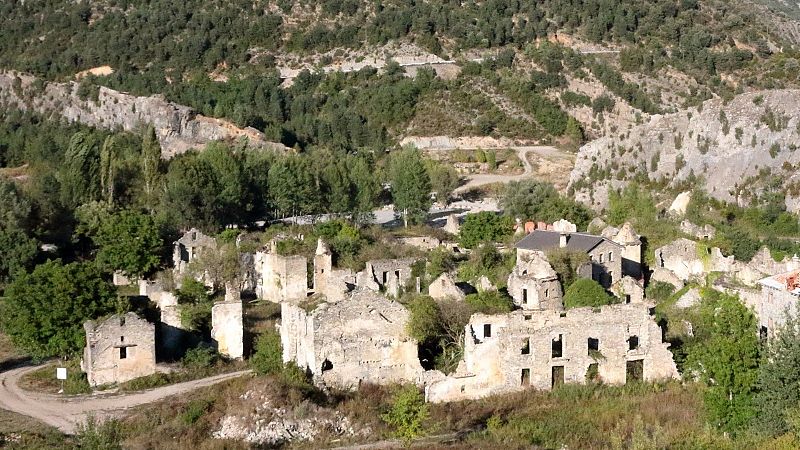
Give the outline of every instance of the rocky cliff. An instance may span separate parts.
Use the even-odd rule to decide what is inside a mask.
[[[800,151],[796,151],[800,143],[800,90],[776,90],[743,94],[726,103],[719,99],[708,100],[699,107],[671,114],[653,116],[645,123],[615,132],[584,145],[579,151],[569,180],[578,200],[597,208],[606,205],[609,190],[621,187],[633,179],[648,179],[672,185],[696,176],[710,195],[719,199],[746,204],[756,198],[766,189],[777,189],[786,194],[787,208],[800,212]]]
[[[33,77],[15,73],[0,73],[0,103],[24,110],[31,110],[40,114],[60,116],[71,122],[78,122],[95,127],[133,131],[139,130],[144,126],[153,124],[162,148],[162,157],[169,158],[193,148],[200,147],[211,141],[246,139],[250,146],[280,150],[287,150],[282,144],[268,142],[260,131],[252,128],[239,128],[227,121],[203,116],[188,107],[168,102],[161,96],[139,97],[102,87],[83,101],[78,94],[79,84],[75,82],[61,83],[45,83]]]

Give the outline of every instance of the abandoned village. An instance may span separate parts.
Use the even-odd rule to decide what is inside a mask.
[[[533,388],[545,391],[563,383],[589,383],[624,384],[633,381],[656,381],[680,378],[663,328],[654,315],[654,303],[646,297],[645,281],[667,283],[679,289],[714,272],[718,275],[709,287],[738,297],[757,314],[760,338],[770,339],[800,295],[800,259],[796,256],[776,262],[765,247],[747,264],[704,244],[714,235],[713,227],[700,228],[684,220],[682,230],[694,239],[681,238],[654,250],[656,265],[646,274],[643,262],[643,240],[628,222],[617,229],[596,218],[588,228],[601,231],[596,234],[578,230],[575,225],[563,219],[552,224],[517,220],[514,247],[500,250],[515,253],[516,262],[503,290],[513,299],[514,309],[508,313],[473,313],[463,331],[463,355],[451,373],[434,369],[409,331],[410,311],[399,299],[405,291],[429,296],[436,302],[464,302],[467,294],[498,289],[484,276],[468,283],[456,281],[455,274],[444,272],[424,287],[413,266],[426,261],[407,258],[368,261],[361,272],[337,267],[330,246],[320,237],[312,260],[300,255],[283,256],[278,250],[280,241],[305,237],[279,235],[252,254],[242,255],[242,274],[226,286],[224,298],[212,306],[211,335],[214,347],[225,357],[239,360],[246,356],[242,298],[280,303],[279,331],[284,361],[294,363],[311,375],[316,385],[352,390],[362,383],[384,384],[412,383],[422,388],[428,402],[450,402]],[[157,355],[180,353],[189,333],[181,321],[181,307],[174,290],[155,280],[129,280],[118,273],[114,284],[138,284],[139,293],[157,306],[158,320],[152,323],[134,313],[115,315],[101,321],[84,323],[87,343],[81,364],[92,386],[119,383],[157,372]],[[575,277],[594,280],[617,299],[610,305],[565,308],[563,286],[546,255],[555,248],[587,255],[586,261],[575,270]],[[180,280],[203,252],[217,245],[216,239],[192,228],[174,243],[173,264],[174,280]],[[443,227],[453,241],[430,236],[404,237],[400,243],[428,252],[440,249],[455,253],[468,252],[456,243],[460,218],[451,213]],[[686,309],[701,301],[697,288],[691,287],[675,304]],[[207,275],[194,273],[193,277],[203,283]]]

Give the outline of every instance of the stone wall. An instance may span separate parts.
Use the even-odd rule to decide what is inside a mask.
[[[273,247],[272,249],[257,252],[255,256],[255,265],[258,276],[256,290],[256,294],[259,299],[265,299],[277,303],[287,301],[298,301],[306,298],[308,294],[308,277],[307,259],[301,255],[287,256],[278,255]]]
[[[507,289],[515,304],[525,310],[539,310],[544,309],[559,310],[563,309],[561,286],[556,273],[545,258],[540,253],[534,252],[517,251],[517,263],[509,276],[507,283]]]
[[[139,97],[100,86],[97,101],[82,100],[77,96],[78,82],[46,83],[42,91],[34,89],[35,78],[27,75],[6,72],[0,74],[0,101],[22,110],[34,111],[40,114],[60,116],[70,122],[77,122],[104,129],[119,129],[136,132],[149,125],[153,126],[162,148],[162,158],[169,158],[193,148],[201,148],[211,141],[246,139],[251,146],[286,151],[286,147],[281,144],[266,141],[264,134],[253,128],[239,128],[227,121],[203,116],[188,107],[168,102],[161,96]],[[17,78],[22,90],[13,89]]]
[[[641,380],[650,381],[679,377],[668,343],[662,343],[660,328],[649,314],[647,304],[621,304],[604,306],[600,309],[578,308],[564,312],[552,311],[518,311],[501,315],[474,314],[466,328],[464,359],[455,374],[442,379],[433,381],[426,386],[426,398],[433,402],[455,401],[480,398],[488,395],[517,391],[530,387],[545,390],[560,382],[584,384],[591,367],[596,371],[598,381],[609,384],[623,384],[640,369]]]
[[[428,288],[428,294],[435,300],[445,300],[449,299],[453,300],[464,301],[466,297],[466,293],[458,287],[451,275],[445,272],[431,282]]]
[[[87,321],[84,325],[87,343],[81,363],[82,368],[86,373],[90,385],[95,386],[113,383],[122,383],[136,378],[153,374],[156,370],[155,361],[155,326],[131,312],[123,315],[114,315],[102,322]]]
[[[424,373],[417,355],[417,343],[408,334],[405,327],[410,315],[402,305],[370,290],[358,289],[345,299],[335,303],[323,303],[310,313],[295,305],[282,302],[280,331],[283,349],[283,360],[295,362],[302,368],[308,368],[316,380],[330,386],[352,388],[363,382],[382,384],[415,381]]]
[[[240,293],[236,290],[226,286],[226,293],[224,301],[215,303],[212,307],[212,323],[211,338],[215,342],[218,352],[222,355],[231,359],[241,359],[244,355],[244,342],[243,309]]]

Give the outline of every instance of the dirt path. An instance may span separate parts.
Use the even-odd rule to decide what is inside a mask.
[[[535,175],[539,175],[544,181],[556,181],[547,179],[542,173],[542,169],[547,170],[543,163],[556,169],[554,174],[562,172],[567,168],[566,172],[558,177],[567,180],[569,176],[569,171],[574,163],[571,155],[554,147],[548,146],[519,146],[510,148],[516,151],[519,158],[523,164],[524,170],[523,174],[517,175],[487,174],[476,174],[468,175],[464,177],[467,181],[464,185],[458,187],[454,192],[456,194],[465,192],[477,187],[494,183],[507,183],[524,179],[530,178]],[[534,153],[539,163],[535,169],[529,159],[529,153]]]
[[[169,396],[180,394],[211,385],[250,373],[250,371],[242,371],[218,375],[134,393],[96,394],[83,396],[65,397],[28,391],[19,388],[18,383],[23,375],[46,366],[27,366],[0,373],[0,408],[35,418],[68,434],[74,433],[78,424],[83,422],[90,413],[98,418],[120,416],[129,408],[157,401]]]

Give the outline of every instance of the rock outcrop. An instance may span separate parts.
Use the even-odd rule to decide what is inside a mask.
[[[773,90],[739,95],[726,104],[720,99],[705,101],[701,107],[666,115],[653,115],[647,123],[590,142],[579,150],[569,184],[575,191],[576,199],[597,208],[606,205],[609,189],[617,189],[636,177],[642,175],[654,180],[666,180],[673,184],[695,176],[702,178],[709,195],[721,200],[746,204],[772,183],[779,183],[786,196],[787,207],[793,211],[800,211],[800,145],[800,117],[796,114],[800,101],[800,90]]]
[[[95,98],[81,99],[78,94],[79,82],[45,83],[31,76],[3,71],[0,75],[0,103],[44,115],[60,116],[70,122],[77,122],[99,128],[135,131],[149,125],[153,125],[162,148],[162,158],[168,158],[217,140],[235,140],[246,139],[250,146],[285,151],[286,147],[281,144],[267,141],[263,133],[253,128],[239,128],[225,120],[207,117],[199,114],[191,108],[166,101],[161,95],[139,97],[100,86]]]

